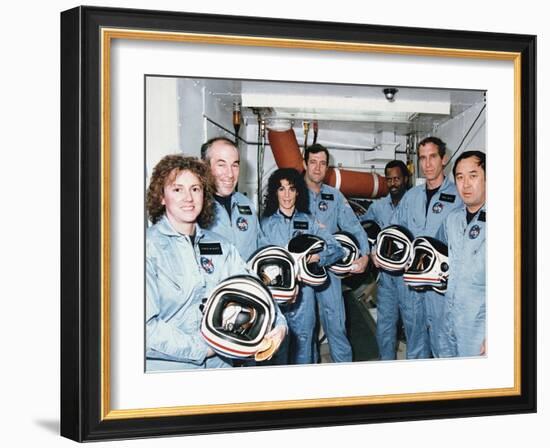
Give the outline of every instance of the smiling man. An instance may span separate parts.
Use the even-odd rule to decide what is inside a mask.
[[[438,237],[447,243],[449,251],[449,280],[446,296],[447,311],[445,315],[451,346],[457,356],[473,356],[484,355],[486,351],[486,298],[486,216],[486,155],[479,151],[466,151],[460,155],[455,163],[453,171],[458,192],[464,203],[463,207],[454,210],[450,213],[440,231]]]
[[[436,137],[427,137],[419,143],[417,152],[420,167],[425,178],[425,184],[417,186],[409,190],[403,197],[392,219],[392,224],[396,224],[406,227],[412,234],[414,238],[421,236],[436,237],[441,225],[452,210],[462,206],[462,201],[458,195],[455,184],[444,174],[444,167],[447,161],[445,142]],[[442,295],[432,290],[422,292],[408,289],[407,296],[402,302],[406,308],[403,314],[407,343],[407,358],[422,358],[451,356],[448,350],[448,339],[445,332],[444,323],[445,299]]]
[[[244,195],[235,191],[239,177],[240,167],[240,159],[238,150],[232,141],[223,137],[217,137],[207,141],[201,148],[202,158],[209,164],[215,183],[215,218],[211,230],[223,236],[236,246],[242,258],[246,261],[256,249],[260,230],[258,218],[252,202]]]

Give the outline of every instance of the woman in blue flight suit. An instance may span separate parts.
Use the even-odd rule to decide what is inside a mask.
[[[213,183],[207,165],[195,158],[176,155],[165,156],[155,167],[147,193],[147,209],[150,221],[154,224],[146,231],[146,371],[152,371],[231,367],[231,361],[218,356],[206,343],[200,333],[202,314],[200,308],[202,301],[218,283],[230,276],[250,273],[234,246],[222,237],[206,229],[214,220]],[[265,337],[278,347],[286,333],[286,325],[282,313],[278,312],[275,328]]]
[[[300,234],[313,234],[323,239],[327,243],[322,253],[311,255],[310,262],[318,262],[320,266],[329,266],[344,256],[343,249],[330,233],[322,228],[319,222],[312,217],[309,211],[309,196],[304,179],[295,169],[283,168],[274,172],[270,177],[268,183],[268,191],[265,201],[264,213],[261,221],[262,233],[259,246],[276,245],[285,248],[291,239]],[[278,353],[274,358],[274,364],[305,364],[314,362],[314,353],[316,318],[314,292],[311,286],[301,284],[299,293],[294,303],[281,307],[289,325],[289,334]]]

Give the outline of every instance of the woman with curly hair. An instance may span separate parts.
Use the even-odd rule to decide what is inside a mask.
[[[326,244],[325,249],[317,254],[313,254],[309,260],[310,264],[316,262],[321,266],[329,266],[343,257],[344,251],[331,234],[322,228],[309,211],[309,196],[303,176],[294,169],[290,168],[282,168],[275,171],[268,180],[268,191],[265,201],[264,213],[261,222],[263,234],[260,241],[260,247],[268,245],[276,245],[285,248],[291,239],[300,234],[313,234],[323,239]],[[302,284],[297,298],[294,303],[280,307],[289,325],[289,334],[275,358],[273,363],[282,364],[304,364],[313,363],[315,359],[315,340],[314,335],[316,323],[314,292],[311,286]]]
[[[207,165],[195,158],[178,155],[170,155],[164,157],[154,168],[146,199],[148,215],[153,225],[146,231],[146,371],[231,367],[231,361],[218,355],[207,345],[200,332],[202,315],[200,307],[202,301],[221,281],[233,275],[250,274],[234,246],[218,235],[206,229],[214,220],[213,182]],[[278,317],[275,328],[265,337],[278,345],[287,333],[283,316]]]

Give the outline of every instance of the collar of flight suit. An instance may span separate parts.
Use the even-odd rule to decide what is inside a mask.
[[[162,234],[168,236],[175,237],[179,237],[186,236],[176,231],[172,226],[165,213],[158,223],[158,231]],[[204,237],[204,232],[202,228],[196,222],[195,227],[195,242],[197,242]]]
[[[449,185],[449,184],[453,184],[454,185],[453,181],[452,183],[449,176],[444,176],[444,179],[442,183],[439,187],[437,192],[435,194],[439,193],[445,190]],[[428,191],[427,190],[427,183],[424,183],[424,192]]]

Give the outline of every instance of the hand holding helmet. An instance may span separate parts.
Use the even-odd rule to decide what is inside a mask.
[[[335,233],[334,237],[344,250],[344,257],[329,267],[329,270],[337,275],[337,276],[342,278],[347,276],[356,270],[356,263],[360,257],[360,252],[359,245],[355,237],[349,232],[340,231]]]
[[[311,234],[301,234],[291,239],[286,247],[296,262],[297,270],[297,277],[304,283],[313,286],[318,286],[324,284],[328,277],[327,273],[324,267],[320,266],[318,262],[320,258],[318,254],[324,250],[325,246],[325,241],[321,238]]]
[[[404,280],[412,289],[423,290],[430,288],[441,294],[445,293],[449,274],[448,253],[447,246],[437,239],[429,237],[418,237],[413,241],[410,262],[403,276]]]
[[[412,250],[413,235],[405,228],[397,225],[390,225],[378,233],[376,244],[376,259],[379,267],[389,272],[399,272],[405,270],[409,263]]]
[[[220,283],[212,292],[203,307],[203,315],[200,331],[210,348],[219,355],[235,359],[250,359],[265,346],[264,338],[272,331],[276,313],[275,304],[268,289],[256,278],[249,275],[240,275],[228,278]]]
[[[275,301],[280,304],[293,303],[297,296],[299,288],[297,281],[297,269],[295,261],[292,255],[286,249],[274,245],[270,245],[259,249],[252,254],[248,262],[249,269],[257,274],[270,291]]]
[[[378,236],[381,230],[380,226],[373,220],[367,220],[361,223],[361,224],[367,235],[367,237],[371,251],[376,244]]]
[[[287,334],[287,327],[280,326],[272,329],[264,338],[261,345],[256,353],[254,357],[255,361],[260,362],[269,360],[276,353]]]
[[[407,229],[400,226],[393,225],[382,230],[378,235],[375,258],[375,263],[388,272],[403,272],[403,280],[410,288],[420,291],[432,289],[441,294],[445,294],[449,273],[448,251],[446,245],[435,238],[422,236],[414,239]]]

